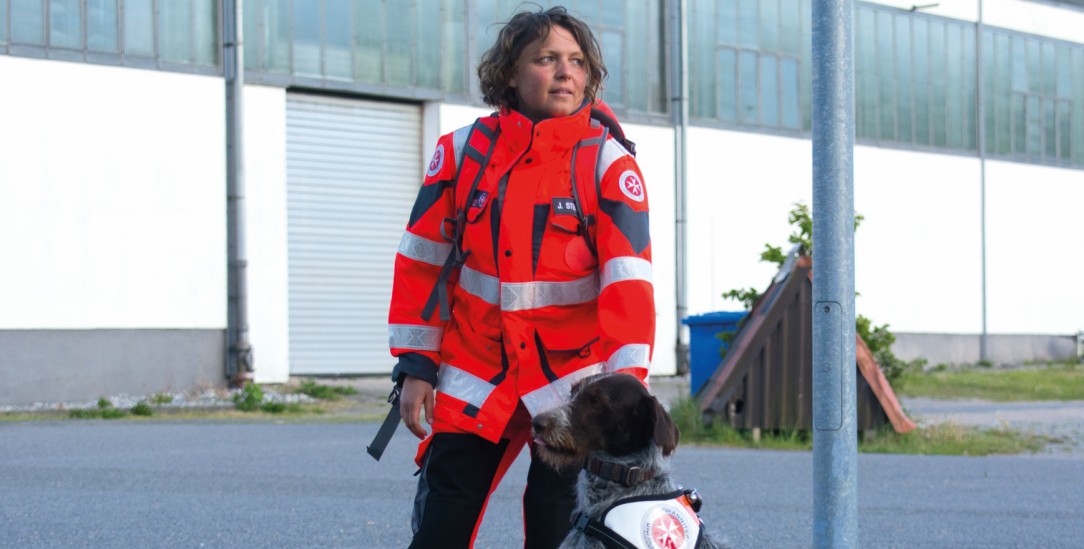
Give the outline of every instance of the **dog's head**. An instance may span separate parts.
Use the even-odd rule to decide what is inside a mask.
[[[637,378],[625,374],[617,374],[585,379],[573,387],[571,402],[536,416],[533,421],[533,434],[539,456],[546,462],[558,468],[582,466],[586,457],[593,452],[604,452],[616,457],[627,455],[645,449],[653,441],[666,457],[674,451],[679,439],[679,432],[667,412]]]

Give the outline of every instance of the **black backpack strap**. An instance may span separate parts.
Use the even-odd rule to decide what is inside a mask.
[[[493,131],[478,118],[475,122],[467,136],[463,159],[470,158],[478,163],[478,169],[463,204],[457,204],[456,218],[446,218],[441,228],[441,235],[448,241],[453,243],[452,249],[444,263],[433,288],[421,313],[423,320],[429,320],[439,304],[441,320],[446,321],[450,319],[450,301],[447,294],[446,282],[464,263],[470,252],[462,249],[463,230],[466,224],[466,213],[495,148],[500,132],[499,126]],[[490,138],[487,150],[484,154],[469,144],[475,132],[481,132]],[[458,197],[455,189],[463,166],[461,162],[457,167],[456,177],[453,181],[453,192]],[[450,233],[446,229],[451,226]]]
[[[609,132],[632,156],[636,157],[636,144],[626,137],[618,121],[602,110],[592,106],[590,116],[600,122]]]

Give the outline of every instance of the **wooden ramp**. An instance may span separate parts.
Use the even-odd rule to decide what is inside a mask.
[[[707,420],[719,417],[738,429],[760,429],[766,431],[810,430],[812,426],[812,259],[807,256],[797,256],[785,264],[769,288],[754,305],[742,323],[725,357],[697,394],[702,415]],[[857,430],[877,430],[887,422],[899,433],[910,432],[916,425],[904,413],[892,389],[864,341],[856,334],[857,400]]]

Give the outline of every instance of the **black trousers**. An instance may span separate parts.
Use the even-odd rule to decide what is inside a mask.
[[[501,463],[507,452],[519,453],[522,447],[510,448],[506,438],[495,444],[472,434],[436,433],[429,443],[420,473],[412,523],[414,534],[410,549],[432,548],[451,549],[472,547],[477,526],[490,492],[501,475]],[[570,516],[575,504],[575,488],[578,470],[558,472],[534,457],[533,450],[523,502],[525,547],[529,549],[552,549],[558,547],[571,528]],[[499,512],[513,512],[502,508]]]

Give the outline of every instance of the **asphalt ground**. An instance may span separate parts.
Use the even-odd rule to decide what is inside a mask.
[[[409,515],[414,486],[413,439],[400,431],[380,464],[363,452],[377,424],[151,423],[88,421],[0,425],[5,472],[0,478],[0,547],[406,547],[409,537]],[[859,455],[859,544],[870,547],[1084,547],[1084,460],[1009,456],[979,458]],[[811,455],[807,452],[777,452],[681,447],[675,457],[675,476],[684,484],[701,490],[706,501],[702,516],[710,528],[739,547],[809,547],[812,543]],[[520,459],[494,497],[475,546],[497,548],[521,546],[519,499],[527,464]]]
[[[413,459],[417,440],[401,428],[379,463],[364,452],[379,423],[331,416],[290,423],[281,420],[239,421],[52,421],[0,422],[0,547],[406,547],[410,536],[410,513],[416,481]],[[1084,457],[1072,451],[1055,451],[1031,455],[976,457],[858,455],[858,543],[866,547],[930,548],[1084,547]],[[702,515],[710,529],[740,548],[808,547],[812,545],[812,455],[808,452],[784,452],[681,446],[675,455],[675,478],[684,485],[697,488],[706,499]],[[477,548],[522,547],[520,501],[526,474],[526,458],[522,455],[493,497],[479,534]],[[920,423],[929,420],[906,401],[904,405]],[[945,416],[967,413],[942,408]]]

